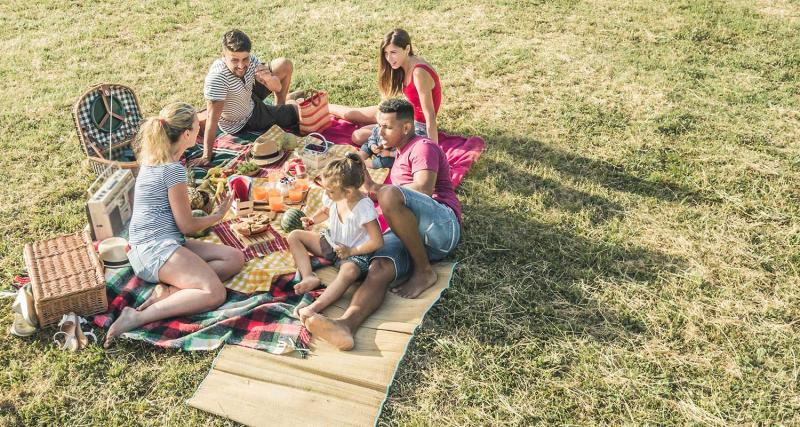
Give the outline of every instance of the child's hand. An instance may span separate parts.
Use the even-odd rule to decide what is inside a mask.
[[[348,247],[343,245],[337,245],[335,249],[334,250],[339,259],[344,259],[348,258],[351,254],[351,248]]]
[[[301,219],[300,219],[304,229],[306,230],[310,230],[311,228],[315,223],[313,219],[308,217],[301,217]]]
[[[373,154],[378,155],[383,149],[382,144],[374,144],[370,146],[370,150],[371,150]]]

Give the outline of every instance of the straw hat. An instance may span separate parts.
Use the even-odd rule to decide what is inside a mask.
[[[275,141],[270,139],[264,139],[255,141],[251,150],[251,160],[260,166],[270,165],[281,160],[284,153]]]
[[[98,247],[98,251],[105,267],[108,268],[121,268],[130,266],[126,251],[128,244],[127,240],[121,237],[112,237],[101,241]]]

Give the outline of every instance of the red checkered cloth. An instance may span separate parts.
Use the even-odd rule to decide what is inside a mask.
[[[262,257],[270,253],[283,250],[288,250],[288,241],[282,236],[270,225],[268,231],[273,237],[272,241],[257,244],[247,248],[236,238],[235,233],[230,227],[232,220],[227,220],[217,224],[213,228],[214,233],[219,237],[222,243],[240,250],[244,253],[246,262],[257,257]]]
[[[216,349],[224,343],[241,345],[278,354],[296,350],[304,354],[307,350],[310,339],[308,331],[290,314],[300,302],[311,303],[322,290],[300,295],[294,293],[293,286],[296,282],[292,273],[276,278],[270,291],[250,295],[228,290],[226,302],[215,310],[190,316],[167,319],[150,323],[122,335],[121,338],[141,340],[163,348],[177,348],[191,351]],[[145,301],[155,286],[134,276],[131,267],[119,270],[107,283],[107,293],[109,304],[109,312],[94,317],[93,322],[99,327],[108,328],[126,306],[137,307]]]

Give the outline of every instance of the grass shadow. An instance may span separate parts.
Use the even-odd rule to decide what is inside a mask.
[[[491,150],[503,150],[516,160],[523,161],[530,159],[553,168],[561,173],[568,175],[580,180],[588,180],[611,189],[623,192],[670,201],[680,201],[696,204],[712,201],[712,197],[699,190],[695,189],[683,184],[671,182],[661,179],[648,179],[637,176],[636,171],[630,166],[620,163],[615,163],[589,158],[554,147],[533,138],[516,138],[490,132],[486,137],[486,141],[491,141]]]
[[[540,199],[543,208],[563,210],[575,214],[586,211],[590,220],[593,224],[605,222],[612,218],[622,216],[622,207],[618,204],[603,197],[569,187],[551,178],[546,178],[527,171],[535,168],[535,161],[527,160],[515,160],[514,164],[491,158],[484,158],[483,167],[492,172],[502,186],[502,191],[519,197]]]

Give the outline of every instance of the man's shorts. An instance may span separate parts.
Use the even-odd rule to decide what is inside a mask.
[[[343,260],[339,259],[334,250],[325,238],[320,233],[320,245],[324,258],[334,263],[334,265],[338,268],[345,262],[353,262],[359,269],[360,273],[358,279],[364,278],[369,268],[369,264],[371,257],[370,255],[357,255],[351,256]]]
[[[299,132],[299,119],[297,110],[295,106],[286,104],[282,105],[268,105],[263,102],[271,93],[264,85],[256,81],[253,88],[252,97],[254,104],[253,111],[242,131],[251,131],[262,132],[267,130],[276,124],[280,127],[295,132]]]
[[[130,249],[127,254],[135,275],[145,281],[152,283],[159,283],[159,278],[158,273],[162,266],[166,263],[173,253],[186,243],[185,239],[175,240],[177,239],[166,239],[158,240],[136,245],[131,245]]]
[[[405,204],[416,216],[420,235],[430,261],[437,261],[443,259],[453,251],[460,239],[461,226],[453,210],[448,206],[438,202],[425,194],[403,187],[396,187],[404,194]],[[384,246],[372,255],[372,259],[381,258],[387,258],[393,262],[395,269],[395,281],[400,277],[406,276],[411,270],[411,261],[409,253],[398,237],[392,231],[388,231],[383,235],[384,241]]]

